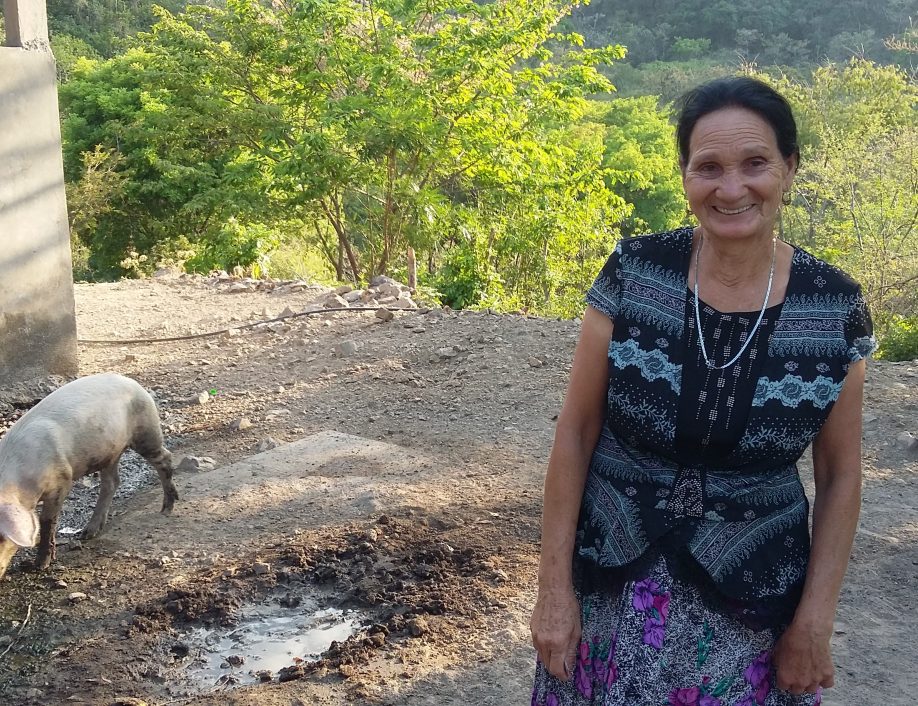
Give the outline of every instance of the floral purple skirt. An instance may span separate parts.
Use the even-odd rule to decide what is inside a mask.
[[[568,682],[560,682],[538,663],[531,706],[819,706],[820,694],[796,696],[776,688],[769,655],[775,638],[770,630],[754,631],[733,617],[708,609],[695,585],[671,577],[664,558],[659,559],[644,580],[628,582],[621,593],[591,593],[581,596],[583,634],[573,678]]]

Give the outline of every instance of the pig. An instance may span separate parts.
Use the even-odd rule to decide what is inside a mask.
[[[96,537],[105,526],[113,497],[119,484],[118,463],[124,449],[131,447],[147,460],[158,473],[164,496],[161,513],[170,515],[178,495],[173,479],[173,457],[165,447],[156,405],[149,393],[136,381],[118,374],[106,373],[77,379],[52,392],[17,421],[0,441],[0,579],[4,575],[17,548],[38,545],[35,569],[47,569],[55,557],[55,537],[60,510],[75,480],[89,473],[99,472],[101,481],[99,496],[93,513],[81,536],[86,539]],[[40,501],[41,505],[40,520],[35,510]]]

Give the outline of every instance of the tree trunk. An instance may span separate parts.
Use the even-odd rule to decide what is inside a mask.
[[[408,280],[408,287],[414,290],[417,286],[417,269],[415,253],[414,249],[410,245],[407,249]]]
[[[355,284],[359,284],[360,271],[359,264],[350,242],[346,234],[343,221],[340,214],[340,208],[336,199],[333,203],[334,207],[333,211],[326,199],[320,201],[322,208],[338,236],[339,242],[339,248],[343,248],[347,256],[351,269],[351,279]]]

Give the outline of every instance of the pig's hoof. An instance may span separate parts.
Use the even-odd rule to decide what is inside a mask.
[[[99,528],[94,528],[86,527],[80,534],[80,538],[84,540],[90,540],[94,538],[99,534],[100,530]]]
[[[31,567],[32,571],[36,571],[35,572],[47,570],[50,566],[53,560],[53,556],[38,556],[35,560]]]
[[[165,516],[171,516],[173,511],[173,507],[163,507],[160,514],[164,515]]]

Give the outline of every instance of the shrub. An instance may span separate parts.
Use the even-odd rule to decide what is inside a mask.
[[[882,338],[876,356],[877,358],[892,361],[918,360],[918,317],[909,318],[897,317],[890,326],[887,332]]]

